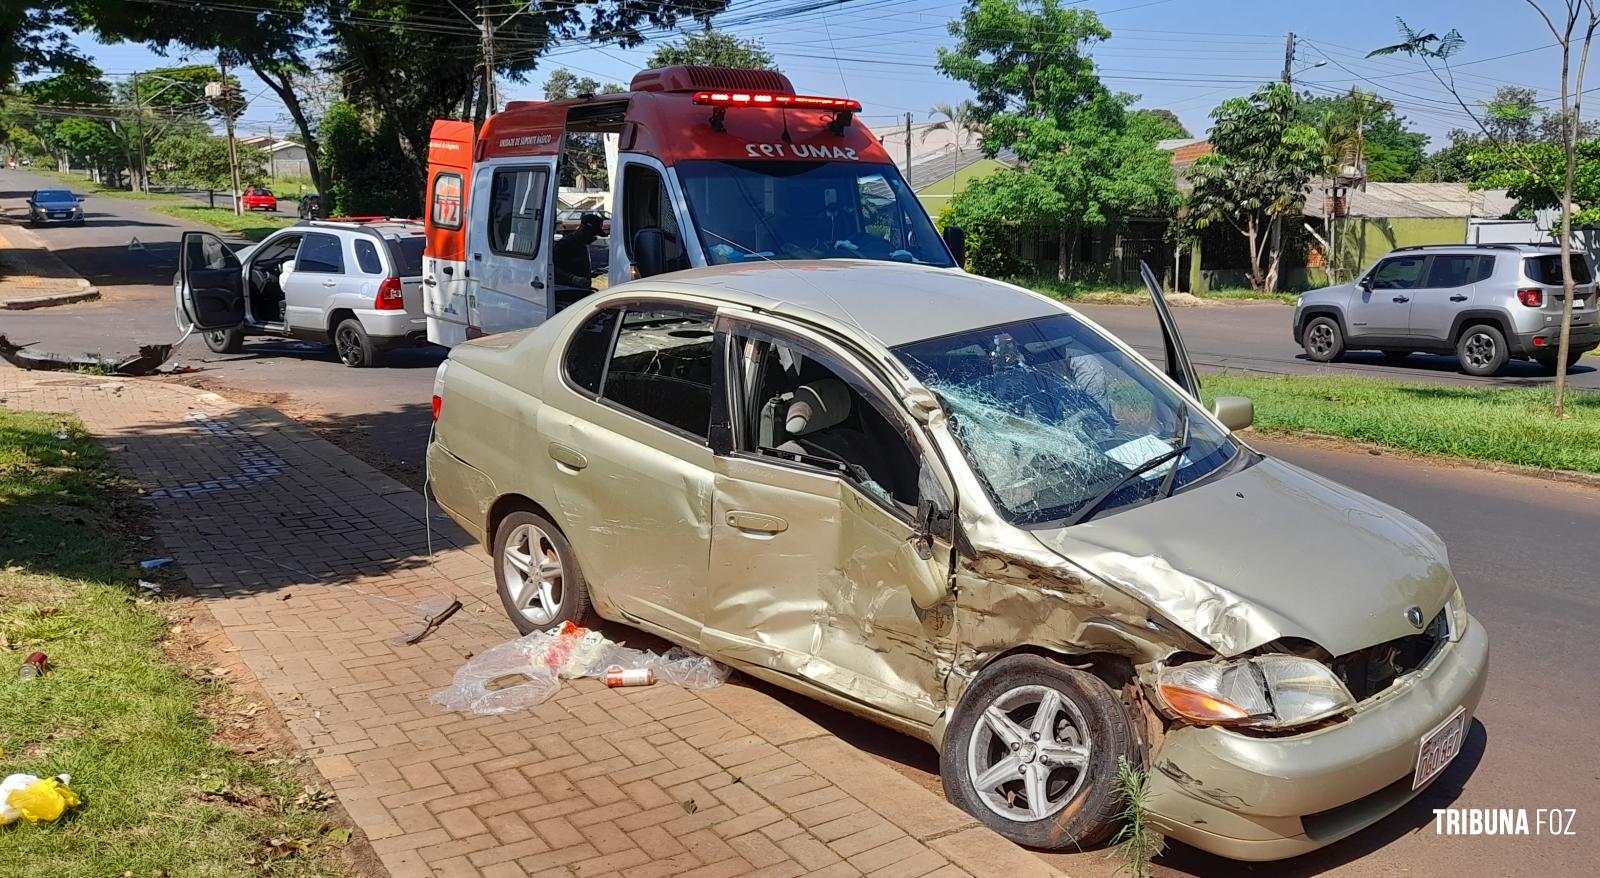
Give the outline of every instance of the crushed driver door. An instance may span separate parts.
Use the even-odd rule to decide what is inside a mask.
[[[181,236],[178,279],[176,290],[180,322],[202,331],[230,329],[240,325],[245,317],[244,283],[241,264],[234,252],[220,237],[207,232],[186,231]]]
[[[1140,261],[1141,276],[1157,313],[1163,336],[1165,359],[1163,365],[1165,373],[1194,399],[1200,402],[1200,383],[1177,326],[1175,319],[1151,270],[1146,262]]]

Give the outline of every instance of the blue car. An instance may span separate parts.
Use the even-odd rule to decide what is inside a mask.
[[[84,222],[84,214],[80,198],[69,191],[64,189],[34,190],[32,197],[27,200],[30,212],[30,224],[35,225],[50,223],[68,223],[81,226]]]

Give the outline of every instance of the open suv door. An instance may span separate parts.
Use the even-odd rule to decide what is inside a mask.
[[[185,231],[181,238],[177,290],[179,321],[201,331],[232,329],[242,324],[245,316],[244,282],[241,264],[234,252],[220,237],[207,232]]]

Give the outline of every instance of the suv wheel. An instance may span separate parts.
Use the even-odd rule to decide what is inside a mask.
[[[370,367],[376,364],[377,350],[358,319],[348,318],[339,323],[334,332],[334,344],[337,355],[344,365],[354,368]]]
[[[1028,847],[1055,850],[1089,847],[1103,842],[1116,827],[1121,803],[1116,777],[1119,758],[1139,759],[1130,717],[1117,697],[1099,678],[1038,655],[1024,654],[1002,658],[983,671],[960,700],[944,739],[939,766],[948,799],[1006,838]]]
[[[209,350],[216,353],[234,354],[242,352],[244,336],[242,329],[237,328],[204,331],[202,335]]]
[[[1486,324],[1479,324],[1465,328],[1458,340],[1456,350],[1462,370],[1468,374],[1481,377],[1493,376],[1499,373],[1509,360],[1509,350],[1504,336],[1497,327]]]
[[[1303,338],[1303,347],[1308,357],[1315,362],[1332,362],[1343,355],[1345,348],[1342,332],[1336,320],[1326,316],[1320,316],[1312,319],[1305,328]]]
[[[551,628],[567,621],[581,623],[589,613],[587,586],[570,545],[556,526],[539,514],[519,509],[507,515],[497,528],[493,554],[498,593],[511,620],[522,634]]]

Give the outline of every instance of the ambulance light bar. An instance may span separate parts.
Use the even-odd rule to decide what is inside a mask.
[[[693,103],[717,107],[744,106],[786,108],[822,109],[850,113],[860,112],[862,108],[860,102],[852,99],[753,92],[702,91],[694,94]]]

